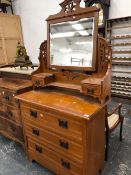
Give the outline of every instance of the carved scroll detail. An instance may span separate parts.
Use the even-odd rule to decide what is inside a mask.
[[[39,60],[43,59],[42,60],[46,63],[47,63],[47,41],[46,41],[42,42],[42,44],[40,46],[40,51]]]
[[[66,6],[64,11],[65,11],[66,14],[71,13],[73,13],[76,9],[75,10],[76,2],[75,4],[72,0],[72,2]]]
[[[111,48],[110,48],[105,40],[106,39],[104,39],[100,37],[99,38],[98,47],[99,53],[98,51],[99,55],[98,53],[99,59],[99,63],[100,63],[99,67],[99,71],[101,71],[108,68],[106,67],[109,66],[111,59]]]
[[[80,7],[80,4],[81,0],[65,0],[65,1],[60,4],[60,5],[62,8],[62,9],[66,15],[67,14],[74,13],[76,11],[77,7]]]
[[[46,41],[42,42],[42,44],[40,46],[40,53],[39,57],[41,69],[44,70],[41,72],[45,72],[46,69],[47,71],[47,41]]]
[[[71,80],[69,81],[73,80],[72,81],[75,79],[80,79],[81,78],[79,74],[78,73],[74,73],[66,71],[67,72],[63,73],[63,76],[67,78],[67,80]]]
[[[45,40],[45,41],[41,43],[40,48],[39,59],[38,57],[39,61],[39,66],[37,70],[36,70],[31,74],[37,74],[43,72],[45,72],[47,69],[47,40]]]

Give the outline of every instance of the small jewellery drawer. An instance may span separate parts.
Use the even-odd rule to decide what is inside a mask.
[[[0,117],[0,130],[7,133],[9,136],[17,139],[21,141],[22,143],[24,141],[23,134],[23,130],[21,126],[14,123],[9,120],[6,119],[2,117]]]
[[[41,144],[44,143],[44,144],[52,149],[56,149],[63,154],[68,155],[69,158],[75,158],[80,162],[82,161],[83,151],[83,146],[82,144],[78,144],[70,140],[63,137],[61,137],[57,135],[46,130],[41,130],[43,129],[38,128],[35,126],[33,126],[26,124],[26,126],[24,126],[26,136],[31,138],[41,143]]]
[[[0,103],[1,108],[0,109],[0,115],[3,115],[1,116],[7,119],[11,120],[19,124],[23,123],[22,122],[21,119],[20,110],[18,108],[7,105]]]
[[[82,91],[87,94],[90,95],[94,95],[98,96],[101,95],[101,86],[97,85],[95,85],[83,84],[82,87]]]
[[[48,168],[51,170],[55,169],[52,167],[48,167],[48,165],[44,162],[48,160],[52,165],[60,167],[59,168],[59,172],[61,168],[62,170],[63,168],[63,174],[60,175],[64,175],[64,172],[69,173],[71,175],[78,175],[83,174],[82,171],[82,165],[78,163],[74,162],[76,161],[71,161],[64,156],[64,157],[60,154],[54,151],[53,151],[47,147],[37,143],[33,141],[27,137],[28,147],[28,155],[30,160],[34,160]]]
[[[4,103],[18,107],[19,105],[19,101],[16,99],[15,98],[16,93],[11,91],[5,90],[0,89],[0,101],[2,101]]]
[[[35,77],[32,78],[33,86],[34,87],[43,87],[45,84],[45,82],[43,78],[39,78],[39,79]]]
[[[79,121],[75,120],[72,120],[70,116],[70,118],[68,118],[59,114],[55,114],[44,112],[43,110],[39,111],[36,109],[32,108],[32,109],[24,107],[21,107],[22,116],[24,119],[25,126],[28,123],[33,122],[31,123],[35,126],[39,126],[43,128],[43,129],[47,129],[57,133],[60,135],[63,135],[65,137],[69,137],[78,141],[81,143],[82,141],[82,136],[83,132],[82,123],[79,119]]]
[[[38,87],[43,87],[47,84],[54,81],[54,77],[53,74],[47,73],[38,73],[40,74],[33,75],[32,78],[33,87],[35,88]]]

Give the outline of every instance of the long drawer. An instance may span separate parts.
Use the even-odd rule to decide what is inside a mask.
[[[19,124],[21,124],[22,123],[21,118],[20,112],[19,108],[18,108],[11,106],[1,103],[0,104],[0,115],[5,118],[13,121]]]
[[[17,139],[21,142],[24,142],[23,134],[23,130],[21,126],[14,123],[9,120],[2,117],[0,117],[0,131],[1,133],[5,133],[5,136],[9,136],[11,138],[15,140],[16,139]]]
[[[82,162],[83,160],[83,144],[79,144],[74,142],[70,140],[55,134],[46,130],[44,130],[36,126],[30,125],[31,124],[27,124],[24,126],[25,134],[26,136],[30,138],[31,138],[37,142],[45,145],[49,147],[53,150],[57,150],[59,152],[64,155],[68,155],[69,158],[75,160],[73,159],[77,159],[77,161]]]
[[[16,93],[15,92],[3,89],[0,89],[0,101],[3,103],[14,106],[19,107],[19,102],[15,97]]]
[[[70,117],[68,117],[64,115],[57,114],[43,111],[43,109],[39,110],[38,109],[33,107],[34,108],[30,108],[23,106],[21,106],[21,110],[22,116],[24,120],[24,125],[28,124],[26,123],[31,123],[35,126],[43,128],[56,133],[67,138],[69,138],[72,140],[74,140],[82,144],[83,142],[83,131],[82,122],[79,121],[81,120],[74,120]]]
[[[71,175],[81,175],[83,174],[82,165],[70,160],[66,158],[66,156],[63,157],[61,154],[56,153],[56,152],[51,150],[45,146],[42,145],[37,143],[32,140],[28,138],[27,137],[28,151],[28,156],[30,160],[34,160],[46,167],[58,174],[60,175],[64,175],[65,173]],[[60,169],[62,169],[62,174],[60,174]]]

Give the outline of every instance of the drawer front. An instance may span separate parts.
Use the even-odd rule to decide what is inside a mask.
[[[15,138],[22,142],[24,142],[23,133],[22,127],[18,125],[17,125],[14,123],[13,123],[6,119],[2,117],[0,117],[0,129],[1,133],[3,130],[3,133],[5,133],[11,137]]]
[[[41,85],[41,87],[45,85],[45,83],[44,78],[38,78],[34,76],[32,79],[33,85],[35,87],[40,87]]]
[[[25,124],[31,122],[35,125],[42,127],[43,129],[47,129],[54,132],[69,138],[73,140],[74,139],[79,142],[82,143],[82,135],[83,133],[82,122],[75,121],[65,117],[66,116],[55,115],[50,113],[50,114],[46,112],[43,112],[43,110],[39,111],[36,109],[31,109],[26,107],[22,107],[21,109],[22,117],[24,118],[24,122]]]
[[[44,164],[44,162],[39,161],[41,159],[48,160],[53,164],[54,161],[54,165],[55,167],[55,163],[59,168],[59,172],[61,168],[63,170],[63,174],[60,175],[64,175],[64,172],[68,173],[67,172],[71,175],[78,175],[83,174],[82,171],[82,166],[81,164],[77,164],[77,163],[73,161],[73,162],[68,159],[64,156],[64,157],[60,154],[54,151],[53,151],[47,147],[40,144],[36,143],[30,139],[28,138],[27,137],[28,147],[28,152],[30,159],[34,159],[34,160],[38,161],[38,163],[42,164],[43,166]],[[35,155],[31,158],[31,155],[29,155],[33,153]],[[51,170],[53,170],[52,168]]]
[[[1,108],[0,109],[0,115],[3,117],[13,121],[19,124],[22,124],[20,112],[19,108],[17,108],[10,106],[0,103]]]
[[[34,89],[36,87],[40,87],[41,86],[42,87],[49,83],[54,81],[54,77],[53,74],[45,73],[39,73],[41,74],[33,75],[32,77],[32,81]]]
[[[15,92],[7,91],[9,90],[4,90],[0,89],[0,100],[2,103],[6,103],[6,104],[14,106],[19,107],[19,102],[16,98],[15,100],[15,94],[16,96]]]
[[[90,95],[94,95],[98,96],[101,95],[101,86],[94,85],[90,85],[84,84],[86,85],[82,85],[82,91],[87,94]]]
[[[80,162],[82,162],[83,150],[83,144],[78,144],[74,142],[59,136],[46,130],[40,129],[39,127],[33,126],[26,124],[24,127],[25,132],[26,136],[27,136],[38,142],[42,144],[43,143],[47,146],[54,150],[56,149],[63,154],[67,155],[70,158],[74,158],[78,160]]]

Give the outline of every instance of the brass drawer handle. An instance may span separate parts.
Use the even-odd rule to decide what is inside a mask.
[[[35,118],[37,118],[37,112],[32,110],[30,110],[30,115]]]
[[[41,147],[37,145],[35,145],[35,149],[38,153],[42,153],[42,147]]]
[[[59,144],[60,146],[65,149],[69,149],[69,143],[61,140],[60,139]]]
[[[67,129],[68,127],[68,121],[64,120],[58,119],[59,126],[62,128],[63,128]]]
[[[39,130],[38,129],[34,129],[33,127],[32,132],[32,134],[38,136],[39,136]]]
[[[70,163],[65,161],[62,159],[61,160],[61,164],[64,168],[68,169],[72,168],[70,166]]]

